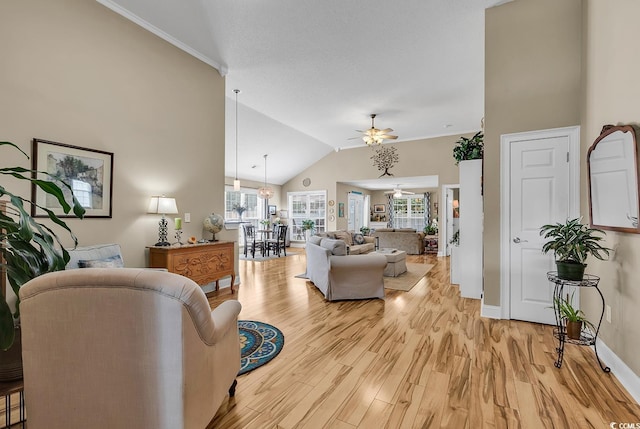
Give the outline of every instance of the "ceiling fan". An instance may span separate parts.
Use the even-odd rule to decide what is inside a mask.
[[[376,114],[371,114],[370,116],[372,120],[371,123],[371,128],[364,130],[355,130],[358,132],[362,133],[362,138],[365,143],[370,146],[375,144],[376,145],[382,144],[384,140],[394,140],[398,138],[398,136],[387,134],[394,130],[390,128],[383,129],[379,129],[375,128],[374,119],[375,121]],[[355,139],[360,137],[354,137],[350,139]]]
[[[405,191],[400,188],[400,185],[396,185],[396,187],[392,190],[383,192],[386,194],[394,194],[392,195],[396,198],[400,198],[404,195],[414,195],[415,193],[409,191]]]

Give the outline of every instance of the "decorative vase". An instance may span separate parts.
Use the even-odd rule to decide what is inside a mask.
[[[14,342],[10,348],[5,351],[0,350],[0,382],[5,382],[18,380],[23,378],[22,350],[21,341],[21,331],[19,325],[14,329],[16,329]]]
[[[558,274],[558,278],[565,280],[576,281],[581,281],[583,278],[586,264],[582,264],[573,262],[556,261],[557,270]]]
[[[570,339],[576,340],[580,340],[581,336],[582,325],[582,321],[567,321],[566,323],[566,327],[567,337]]]

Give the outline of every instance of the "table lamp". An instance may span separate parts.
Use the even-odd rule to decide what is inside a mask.
[[[159,239],[155,246],[168,246],[171,244],[167,241],[168,223],[165,216],[167,214],[179,214],[175,199],[173,198],[162,196],[153,196],[150,201],[148,210],[147,212],[151,214],[162,214],[162,218],[159,222]]]

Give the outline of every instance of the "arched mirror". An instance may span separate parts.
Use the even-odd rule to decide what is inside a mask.
[[[588,179],[591,225],[600,229],[636,233],[640,233],[638,225],[638,214],[640,205],[638,175],[638,152],[636,135],[638,131],[635,127],[630,125],[620,126],[606,125],[587,153]]]

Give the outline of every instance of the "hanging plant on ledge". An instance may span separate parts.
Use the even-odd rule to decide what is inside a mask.
[[[378,170],[384,172],[378,177],[389,176],[395,176],[388,171],[399,161],[399,157],[397,153],[397,149],[395,147],[385,146],[381,146],[379,149],[375,150],[375,154],[370,158],[373,159],[373,165],[377,166]]]
[[[481,130],[470,139],[462,136],[456,143],[456,145],[453,150],[453,156],[456,161],[456,165],[458,165],[460,161],[468,160],[481,159],[483,158],[483,140],[484,136]]]

